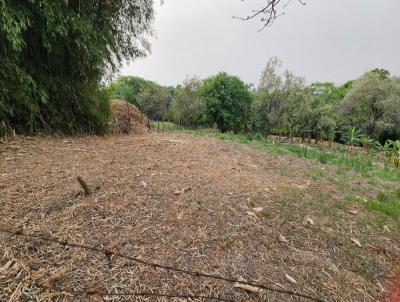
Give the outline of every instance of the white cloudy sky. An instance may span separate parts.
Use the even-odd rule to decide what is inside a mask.
[[[148,57],[126,65],[121,70],[122,75],[137,75],[164,85],[177,85],[189,76],[196,75],[203,78],[221,71],[225,71],[240,76],[246,83],[258,83],[261,72],[270,56],[278,56],[284,63],[284,67],[306,77],[308,83],[316,81],[332,81],[338,83],[357,77],[368,70],[377,67],[388,69],[392,74],[400,75],[400,0],[306,0],[307,6],[302,6],[295,1],[286,9],[286,14],[276,21],[274,25],[260,32],[256,32],[261,25],[257,20],[246,22],[234,21],[232,16],[246,16],[252,9],[261,7],[265,0],[166,0],[164,5],[158,6],[155,24],[156,38],[152,39],[152,52]]]

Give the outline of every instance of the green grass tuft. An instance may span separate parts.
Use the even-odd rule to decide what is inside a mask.
[[[398,188],[395,192],[396,197],[399,201],[400,199],[400,188]]]
[[[380,191],[377,195],[377,200],[370,200],[365,204],[368,209],[377,211],[387,215],[395,219],[400,228],[400,195],[399,193],[400,189],[398,189],[393,192]]]
[[[377,196],[377,200],[380,202],[388,202],[390,198],[388,193],[384,191],[382,191],[378,193]]]

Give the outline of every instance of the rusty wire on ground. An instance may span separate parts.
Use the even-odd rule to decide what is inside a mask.
[[[74,296],[89,296],[112,297],[153,297],[166,298],[170,299],[170,298],[193,299],[199,299],[213,301],[234,302],[234,300],[221,297],[200,295],[182,294],[174,294],[151,292],[134,292],[124,293],[106,292],[102,292],[91,290],[84,291],[82,290],[72,290],[65,288],[56,287],[52,286],[53,287],[46,286],[42,284],[35,284],[40,288],[44,290],[56,291],[57,292],[70,294]]]
[[[54,238],[46,237],[36,234],[32,234],[24,233],[21,229],[14,231],[0,226],[0,231],[7,234],[30,239],[38,239],[64,246],[92,251],[97,253],[104,254],[111,263],[111,256],[115,256],[136,262],[140,264],[158,269],[177,272],[201,278],[206,278],[237,284],[242,284],[256,287],[263,290],[292,296],[307,299],[311,301],[321,302],[325,302],[324,300],[304,294],[288,290],[274,288],[266,285],[243,281],[217,275],[213,275],[197,271],[193,271],[182,269],[176,267],[154,263],[130,256],[104,249],[99,248],[92,246],[79,244],[61,240]],[[77,295],[88,295],[111,296],[154,296],[170,298],[195,298],[220,301],[234,301],[232,300],[218,297],[206,296],[185,295],[173,294],[151,293],[104,293],[93,291],[73,291],[65,289],[41,286],[40,287],[50,290],[62,291]]]

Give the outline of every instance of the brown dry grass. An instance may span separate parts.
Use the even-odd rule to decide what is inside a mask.
[[[374,301],[383,295],[382,287],[399,253],[399,245],[392,234],[385,234],[379,225],[373,223],[375,216],[359,208],[356,216],[338,208],[346,194],[325,179],[311,180],[309,172],[311,162],[284,156],[269,155],[245,146],[208,138],[197,138],[184,134],[151,133],[143,136],[123,136],[67,138],[19,138],[14,142],[0,146],[0,209],[1,225],[12,228],[23,227],[25,231],[111,250],[158,263],[248,280],[300,292],[332,301]],[[84,301],[90,298],[41,289],[37,284],[47,284],[74,290],[97,290],[127,292],[134,290],[174,292],[223,296],[238,301],[260,301],[256,295],[234,288],[231,284],[148,268],[126,260],[112,257],[112,266],[104,255],[60,246],[39,240],[28,241],[0,233],[0,301]],[[84,197],[76,180],[78,174],[91,186],[93,194]],[[267,301],[306,301],[269,292]],[[132,297],[118,297],[112,301],[133,301]],[[155,297],[143,298],[134,301],[155,301]],[[285,275],[292,276],[298,283],[293,285]],[[356,239],[363,245],[359,248],[351,239]]]
[[[111,110],[112,114],[111,121],[111,133],[116,134],[143,134],[148,132],[148,121],[146,117],[138,108],[124,100],[115,99],[110,101]]]

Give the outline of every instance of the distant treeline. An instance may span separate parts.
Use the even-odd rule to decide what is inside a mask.
[[[188,128],[207,127],[217,127],[223,132],[231,131],[236,133],[241,132],[260,134],[264,136],[269,134],[345,142],[354,145],[364,145],[400,139],[400,78],[392,76],[385,69],[375,69],[354,80],[349,81],[339,87],[330,82],[306,84],[305,79],[289,71],[280,72],[282,65],[281,61],[275,57],[270,59],[262,74],[258,87],[243,83],[238,77],[220,73],[204,80],[195,77],[187,79],[183,84],[176,87],[163,87],[159,84],[136,77],[122,76],[108,86],[109,97],[125,99],[136,105],[153,120],[170,121]]]

